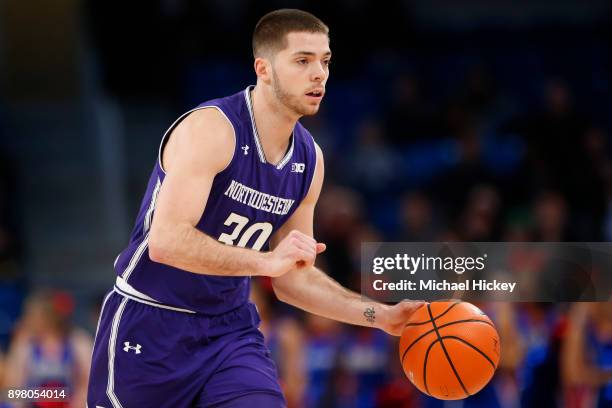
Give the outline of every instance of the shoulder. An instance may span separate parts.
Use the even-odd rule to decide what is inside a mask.
[[[324,179],[324,161],[323,154],[322,150],[317,143],[314,143],[316,162],[314,173],[312,179],[311,186],[309,194],[314,196],[313,198],[315,202],[317,201],[321,191]]]
[[[227,166],[233,157],[236,141],[235,127],[222,110],[214,106],[198,108],[187,115],[172,132],[167,148],[167,166],[170,171],[173,163],[178,155],[182,159],[190,159],[196,165],[201,162],[205,162],[220,171]]]
[[[316,156],[317,160],[317,163],[319,163],[323,164],[324,159],[323,152],[319,145],[315,142],[313,140],[315,151]]]
[[[295,135],[305,152],[306,157],[313,165],[314,170],[312,174],[312,185],[321,185],[323,181],[324,167],[324,158],[322,149],[316,142],[311,133],[298,121],[296,124]]]
[[[196,139],[200,139],[197,135],[204,134],[208,135],[208,139],[216,139],[220,142],[222,142],[234,134],[233,124],[228,118],[224,111],[218,107],[214,106],[205,106],[197,108],[187,115],[175,129],[173,133],[184,133],[189,134]]]
[[[316,204],[320,195],[322,189],[324,178],[324,159],[322,150],[318,144],[312,140],[311,143],[311,147],[308,155],[310,158],[312,165],[308,166],[314,170],[309,171],[309,180],[310,178],[309,186],[304,201],[311,204]]]
[[[182,116],[174,131],[189,133],[196,141],[201,140],[205,143],[212,142],[220,145],[221,149],[225,145],[234,145],[237,136],[243,121],[245,105],[245,91],[241,91],[226,97],[209,100],[202,103]],[[206,138],[202,138],[201,135],[206,135]]]
[[[202,103],[195,109],[209,108],[213,108],[226,118],[226,120],[235,128],[239,128],[248,116],[247,109],[247,103],[245,89],[232,95],[226,97],[214,99]]]

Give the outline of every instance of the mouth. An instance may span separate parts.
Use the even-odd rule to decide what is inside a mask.
[[[323,97],[325,93],[324,89],[318,88],[306,93],[306,96],[315,100],[321,100]]]

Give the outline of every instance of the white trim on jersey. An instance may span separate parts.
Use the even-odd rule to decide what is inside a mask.
[[[248,86],[244,92],[245,99],[249,113],[250,118],[252,127],[252,133],[253,133],[256,146],[261,163],[266,163],[266,159],[260,142],[259,137],[255,123],[254,115],[251,98],[250,92],[253,86]]]
[[[291,145],[285,157],[276,167],[279,171],[280,170],[289,162],[292,157],[293,152],[294,148],[294,141],[295,137],[293,132],[291,141]]]
[[[153,212],[155,208],[158,194],[160,189],[161,183],[159,176],[157,180],[154,191],[153,191],[150,204],[144,219],[144,234],[150,229]]]
[[[180,312],[194,314],[197,312],[191,310],[170,306],[163,304],[141,292],[135,289],[121,278],[122,277],[117,277],[116,282],[114,289],[117,293],[121,295],[137,302],[146,304],[152,306],[175,311]]]
[[[144,252],[148,247],[149,233],[147,233],[143,240],[137,248],[132,257],[128,265],[122,274],[122,277],[127,281],[129,278],[135,267],[138,263]]]
[[[251,85],[246,88],[244,93],[249,113],[255,142],[260,159],[262,163],[268,163],[263,150],[258,132],[256,127],[252,102],[250,91],[255,87]],[[281,161],[276,165],[276,169],[280,170],[288,163],[291,158],[293,153],[294,147],[295,132],[292,132],[290,146],[287,152]]]
[[[143,231],[146,235],[143,240],[137,248],[133,254],[128,265],[122,274],[122,277],[127,281],[132,272],[139,261],[148,245],[148,240],[149,236],[148,232],[150,228],[152,216],[153,212],[155,208],[158,194],[160,189],[161,183],[160,179],[158,177],[154,191],[153,191],[150,204],[144,218],[143,225]],[[116,259],[115,265],[117,261]]]
[[[236,131],[233,124],[222,109],[217,106],[210,105],[203,106],[197,107],[186,112],[177,118],[172,124],[166,131],[163,136],[159,146],[158,153],[158,160],[159,166],[163,173],[166,174],[166,171],[163,166],[162,159],[162,149],[165,143],[166,139],[174,129],[177,124],[187,116],[193,112],[202,109],[213,108],[219,111],[225,118],[233,129],[235,142],[235,146],[232,158],[227,164],[226,169],[231,164],[235,155],[236,145],[238,144]]]
[[[94,339],[94,346],[91,351],[90,358],[90,362],[93,358],[93,355],[96,343],[99,341],[98,336],[99,329],[102,318],[106,304],[111,295],[115,292],[112,289],[104,298],[101,307],[97,322],[95,334]],[[86,403],[86,408],[88,408],[87,401]]]
[[[125,298],[120,304],[113,318],[108,348],[108,380],[106,393],[110,401],[114,408],[123,408],[120,402],[114,392],[114,368],[115,352],[118,328],[123,311],[129,298]]]
[[[143,233],[147,234],[132,256],[128,265],[121,275],[125,281],[127,281],[148,246],[149,231],[151,224],[153,212],[155,208],[157,199],[161,186],[161,179],[158,177],[155,188],[152,194],[151,201],[143,222]],[[181,115],[168,129],[164,134],[159,147],[158,158],[159,166],[163,173],[166,173],[163,167],[161,153],[166,139],[178,122],[185,118],[186,116],[195,111],[202,109],[213,108],[219,111],[232,127],[234,134],[235,144],[237,144],[237,138],[235,129],[232,123],[224,112],[219,107],[212,105],[208,105],[195,108]],[[232,162],[235,155],[236,146],[235,145],[232,159],[227,163],[226,169]],[[117,260],[115,260],[116,265]]]
[[[99,328],[103,313],[107,302],[111,295],[112,295],[113,291],[111,290],[105,297],[103,300],[100,311],[97,323],[94,340],[95,339],[97,339]],[[92,353],[93,355],[93,351],[92,349]]]
[[[313,145],[315,157],[315,167],[311,178],[309,187],[306,193],[307,196],[309,194],[315,179],[317,168],[319,164],[318,161],[317,145],[312,135],[310,135],[311,138],[313,142]]]
[[[116,287],[122,291],[126,293],[144,300],[150,301],[154,302],[159,303],[158,301],[151,297],[141,292],[134,288],[121,277],[117,276],[115,283]]]

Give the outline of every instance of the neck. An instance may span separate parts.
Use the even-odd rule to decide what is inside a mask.
[[[279,162],[284,157],[289,145],[293,130],[299,117],[277,101],[269,87],[258,85],[253,90],[251,94],[255,123],[265,156],[268,162],[274,164]]]

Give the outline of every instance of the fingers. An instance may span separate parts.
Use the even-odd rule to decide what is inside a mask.
[[[405,299],[400,302],[402,304],[412,305],[412,304],[421,306],[428,303],[424,300],[417,300]]]
[[[294,255],[296,260],[299,260],[303,261],[308,265],[309,265],[313,264],[316,257],[316,254],[312,248],[307,248],[297,247],[295,252]]]
[[[301,240],[298,239],[293,242],[294,246],[302,250],[306,251],[310,253],[310,252],[314,255],[316,255],[316,244],[312,244],[311,242],[305,242]]]
[[[411,316],[415,313],[422,307],[425,305],[423,304],[416,304],[411,308],[409,309],[407,313]]]
[[[280,248],[282,253],[294,263],[294,267],[301,268],[312,265],[316,256],[315,245],[312,239],[299,231],[291,231],[285,238],[279,247],[283,247],[285,249]]]
[[[292,237],[297,239],[305,244],[314,246],[317,254],[324,252],[326,249],[326,244],[322,243],[318,243],[315,239],[297,230],[293,230],[287,237]]]
[[[415,312],[420,308],[427,304],[427,302],[419,300],[413,301],[409,301],[405,300],[401,302],[400,303],[401,307],[403,311],[407,316],[411,315]]]
[[[310,242],[305,242],[301,240],[298,239],[293,242],[293,246],[297,249],[305,253],[309,256],[314,258],[316,255],[316,247]]]
[[[292,230],[288,235],[288,237],[293,238],[305,243],[305,244],[316,245],[316,240],[313,238],[297,230]]]
[[[285,237],[277,249],[277,253],[282,257],[292,260],[298,268],[308,267],[313,265],[316,259],[317,254],[321,253],[326,250],[326,245],[321,243],[317,243],[314,238],[297,230],[293,230]]]
[[[292,245],[310,253],[311,252],[313,256],[322,251],[318,251],[318,245],[315,239],[297,230],[293,230],[288,234],[287,238]]]

